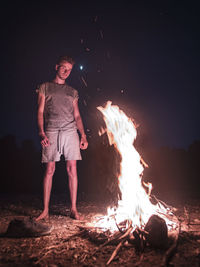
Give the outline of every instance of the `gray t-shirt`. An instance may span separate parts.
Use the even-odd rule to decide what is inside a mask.
[[[77,128],[74,116],[73,101],[78,98],[78,92],[74,89],[65,83],[66,84],[59,84],[52,82],[46,82],[38,86],[36,91],[41,93],[45,95],[44,120],[45,118],[45,131],[64,130],[76,130]]]

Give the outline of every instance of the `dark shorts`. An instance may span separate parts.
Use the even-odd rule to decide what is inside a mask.
[[[65,160],[81,160],[80,148],[80,144],[79,137],[77,131],[67,132],[68,131],[64,131],[60,130],[62,131],[52,131],[46,132],[46,136],[48,137],[50,145],[42,149],[42,162],[45,163],[53,161],[60,161],[61,154],[62,155],[64,155]]]

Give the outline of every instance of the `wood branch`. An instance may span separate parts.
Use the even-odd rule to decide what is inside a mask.
[[[111,243],[111,242],[121,240],[122,243],[126,241],[133,228],[134,227],[129,226],[129,227],[125,233],[124,232],[122,236],[120,232],[115,233],[115,236],[114,234],[113,238],[110,239],[101,245],[96,249],[95,250],[90,256],[92,257],[93,256],[100,250],[105,246]]]
[[[117,227],[120,233],[121,231],[122,235],[125,231],[122,230],[116,220],[116,217],[114,215],[114,219]]]
[[[164,217],[168,219],[169,221],[174,222],[178,225],[179,224],[179,220],[178,219],[174,214],[172,215],[161,212],[159,212],[157,213],[161,216],[160,217],[164,218]]]
[[[39,258],[35,263],[36,265],[40,263],[51,251],[52,250],[49,250],[45,252],[42,256],[41,258],[40,256],[40,260]]]
[[[107,265],[109,265],[111,262],[115,257],[123,244],[126,240],[127,239],[125,239],[121,241],[117,246],[112,254],[110,258],[106,264]]]
[[[143,235],[140,231],[139,228],[136,228],[134,232],[133,231],[133,235],[135,240],[134,244],[135,246],[136,253],[141,253],[141,252],[143,249]]]
[[[167,209],[174,210],[172,211],[178,210],[172,206],[171,206],[167,204],[163,201],[158,199],[155,195],[151,195],[152,199],[153,197],[154,199],[157,203],[158,205],[160,203],[161,204]]]
[[[169,238],[173,239],[172,240],[172,244],[171,245],[165,253],[164,257],[163,258],[161,266],[169,266],[169,263],[172,259],[175,254],[177,249],[179,236],[180,232],[180,223],[178,226],[178,229],[173,231],[173,232],[170,233]]]
[[[178,244],[178,233],[170,247],[169,248],[166,252],[163,258],[161,266],[169,266],[169,263],[170,261],[173,257],[175,255]]]
[[[133,227],[132,227],[128,228],[128,230],[118,239],[120,240],[126,237],[130,234],[133,229]]]
[[[81,262],[85,262],[85,261],[88,256],[89,255],[85,253],[83,254],[82,255],[80,261]]]
[[[96,253],[98,251],[105,246],[111,243],[111,242],[119,240],[119,237],[122,235],[120,234],[122,233],[119,232],[115,233],[115,234],[112,238],[108,240],[104,243],[101,245],[96,249],[95,250],[91,255],[92,256],[94,256]]]

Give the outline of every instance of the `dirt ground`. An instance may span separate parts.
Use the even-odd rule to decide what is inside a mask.
[[[36,238],[10,238],[0,237],[0,266],[6,267],[17,266],[48,266],[52,267],[61,266],[89,266],[105,266],[116,246],[112,245],[107,245],[92,256],[92,253],[98,248],[99,244],[93,241],[86,235],[81,234],[80,227],[86,227],[87,222],[92,222],[93,218],[98,214],[105,214],[107,205],[103,204],[98,201],[79,201],[78,206],[79,210],[84,217],[84,221],[75,221],[69,217],[69,206],[66,202],[64,196],[54,196],[51,200],[50,219],[43,223],[54,227],[50,235]],[[185,199],[184,202],[176,204],[177,211],[176,214],[182,222],[181,234],[180,232],[177,251],[171,261],[171,266],[187,266],[200,267],[200,199],[190,200]],[[0,207],[0,235],[6,232],[9,223],[12,219],[33,216],[38,216],[41,211],[41,199],[37,196],[25,196],[19,195],[17,196],[6,195],[1,196]],[[125,267],[136,266],[161,266],[162,261],[165,251],[146,247],[142,255],[137,254],[133,246],[128,247],[123,247],[109,266],[121,266]]]

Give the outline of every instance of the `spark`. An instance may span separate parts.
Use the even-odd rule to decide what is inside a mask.
[[[103,39],[103,34],[102,30],[100,30],[100,34],[102,39]]]
[[[87,84],[84,78],[81,76],[81,78],[85,86],[87,87]]]

